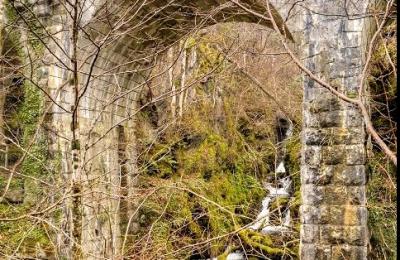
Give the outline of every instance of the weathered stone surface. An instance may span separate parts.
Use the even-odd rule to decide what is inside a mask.
[[[364,246],[353,246],[345,244],[343,245],[332,246],[332,260],[353,260],[366,259],[367,257],[367,248]]]
[[[304,130],[303,131],[303,135],[304,141],[306,145],[324,145],[329,143],[330,131],[329,129],[318,129],[308,128]]]
[[[333,182],[337,185],[365,185],[366,181],[365,170],[365,166],[363,165],[336,165],[334,166],[329,166],[331,169],[333,173]]]
[[[363,118],[360,112],[354,109],[351,109],[346,111],[346,126],[350,128],[353,127],[359,127],[363,126]]]
[[[325,245],[307,244],[305,243],[300,245],[300,259],[305,260],[317,260],[315,259],[322,260],[331,260],[332,253],[331,246],[329,245]]]
[[[309,86],[304,90],[304,94],[305,100],[314,100],[318,98],[319,96],[323,95],[329,91],[320,86],[315,85],[315,82],[307,77],[305,77],[304,81],[304,85],[305,85]],[[308,110],[311,103],[312,102],[306,102],[308,103],[304,103],[305,109],[307,109]],[[316,87],[311,87],[308,85],[312,85]]]
[[[338,164],[343,162],[345,155],[345,146],[343,145],[334,145],[332,146],[326,146],[322,147],[322,162],[326,165],[333,165]]]
[[[335,110],[337,111],[322,112],[318,114],[319,127],[325,128],[328,127],[338,127],[342,126],[343,122],[344,112],[339,110]]]
[[[360,144],[356,145],[350,145],[346,146],[346,163],[349,165],[361,165],[365,164],[366,159],[365,148],[363,144]]]
[[[318,114],[310,113],[306,113],[303,115],[303,119],[304,125],[307,129],[307,127],[314,128],[319,128],[319,118]]]
[[[366,226],[354,226],[332,225],[327,225],[320,227],[320,242],[323,244],[347,244],[352,245],[365,246],[367,242],[367,230]]]
[[[317,206],[309,205],[302,205],[300,210],[301,212],[301,223],[307,225],[321,225],[325,224],[338,225],[355,226],[359,226],[366,225],[367,221],[367,211],[365,207],[361,207],[353,205],[321,205]]]
[[[328,244],[343,244],[347,242],[345,237],[345,233],[344,231],[345,227],[341,225],[337,226],[327,225],[323,225],[325,226],[321,226],[320,233],[320,239],[321,243]]]
[[[329,205],[314,206],[310,205],[302,205],[300,208],[300,220],[302,224],[316,224],[314,225],[321,224],[328,224],[330,219],[329,212]]]
[[[304,141],[306,145],[319,145],[321,146],[347,144],[346,145],[363,143],[365,138],[365,134],[362,128],[351,128],[333,127],[331,128],[308,128],[303,131],[303,135]]]
[[[346,243],[353,245],[366,246],[368,242],[368,230],[366,225],[362,225],[364,226],[345,226],[344,233],[346,239]]]
[[[365,132],[363,127],[354,128],[350,127],[351,128],[345,128],[347,129],[347,133],[343,136],[345,144],[349,145],[352,144],[359,144],[364,143],[365,139]]]
[[[343,205],[347,204],[354,205],[364,205],[366,201],[365,186],[354,186],[330,185],[324,187],[323,191],[323,198],[322,203],[333,205]]]
[[[317,225],[307,224],[303,224],[300,233],[300,238],[302,242],[307,243],[314,243],[318,242],[319,238],[319,226]]]
[[[364,205],[366,201],[365,186],[353,186],[331,185],[318,186],[311,184],[303,184],[301,188],[303,196],[302,197],[304,204],[311,205],[327,204],[328,205],[343,205],[347,204],[354,205]]]
[[[338,110],[333,111],[321,112],[317,114],[313,113],[309,113],[304,115],[304,123],[306,127],[317,128],[339,127],[342,127],[344,120],[345,115],[344,111]]]
[[[340,101],[330,93],[325,90],[321,90],[317,83],[305,77],[304,113],[303,148],[301,174],[303,204],[300,209],[303,233],[301,235],[301,259],[366,259],[366,231],[367,215],[365,193],[365,152],[364,148],[365,136],[362,116],[356,106]],[[362,60],[363,41],[362,34],[364,22],[360,19],[348,20],[345,14],[350,10],[345,10],[335,1],[312,0],[308,2],[314,11],[306,13],[304,21],[305,41],[304,47],[305,65],[313,72],[317,73],[319,77],[328,82],[339,91],[350,96],[358,94],[359,78],[363,65]],[[350,12],[362,12],[367,6],[367,1],[359,1]],[[327,10],[343,14],[342,18],[320,16],[318,12],[326,14]],[[315,229],[320,233],[320,239],[315,239]],[[325,254],[321,254],[321,247],[326,249]]]
[[[321,147],[317,146],[306,146],[303,151],[303,154],[302,159],[306,165],[315,166],[319,166],[321,161]]]
[[[340,100],[335,96],[329,92],[325,92],[320,94],[317,98],[311,101],[309,105],[310,106],[309,108],[312,113],[316,113],[323,112],[340,110],[341,108]]]
[[[301,179],[303,184],[328,185],[328,184],[341,185],[348,185],[353,186],[364,185],[366,182],[365,169],[365,165],[352,165],[339,164],[335,165],[323,165],[319,167],[317,166],[305,166],[301,167]]]
[[[309,205],[315,205],[322,204],[322,203],[324,199],[323,197],[325,188],[327,186],[316,186],[312,184],[303,184],[301,188],[302,192],[302,200],[304,204]]]
[[[333,175],[333,171],[329,170],[330,169],[326,170],[326,167],[308,166],[302,166],[301,169],[301,178],[302,184],[309,184],[326,185],[331,183],[332,181]]]
[[[330,224],[335,225],[358,226],[366,225],[367,223],[367,211],[365,207],[361,207],[352,205],[341,205],[339,206],[330,206],[329,211]]]
[[[353,238],[349,239],[349,233],[350,227],[348,227],[340,225],[336,226],[330,225],[323,225],[325,226],[321,226],[320,233],[320,239],[321,243],[326,244],[353,244],[349,242],[353,242],[356,239],[361,239],[361,237],[365,234],[360,230],[362,229],[351,229],[351,231],[355,231],[357,233],[350,236]]]

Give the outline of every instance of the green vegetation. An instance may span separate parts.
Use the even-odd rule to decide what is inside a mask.
[[[15,170],[8,193],[15,200],[11,202],[7,200],[0,202],[0,218],[10,219],[27,214],[37,209],[39,200],[47,191],[47,187],[45,187],[32,178],[36,178],[46,181],[48,174],[46,167],[48,156],[48,146],[44,137],[43,131],[38,123],[43,113],[44,98],[42,92],[21,74],[30,73],[24,70],[23,72],[13,72],[14,78],[7,87],[4,108],[4,133],[9,139],[7,157],[2,152],[1,156],[2,162],[7,158],[9,169],[11,169],[16,165]],[[49,251],[53,250],[47,231],[47,227],[40,221],[28,217],[17,220],[0,222],[0,253],[5,254],[12,254],[18,247],[18,253],[24,255],[34,255],[39,251]],[[23,50],[20,31],[6,28],[5,49],[5,56],[11,62],[18,64],[26,58]],[[28,37],[32,48],[31,55],[41,56],[43,52],[43,48],[34,37]],[[6,14],[11,24],[17,21],[18,16],[7,2],[6,9]],[[9,175],[8,171],[1,170],[0,179],[0,188],[2,193]],[[19,162],[25,152],[27,152],[23,161]],[[32,64],[35,71],[37,65]]]
[[[29,144],[35,135],[39,118],[42,112],[42,106],[43,102],[39,90],[35,87],[25,81],[25,84],[21,86],[24,91],[23,100],[15,112],[7,122],[15,129],[20,129],[21,133],[20,140],[16,140],[21,143],[21,148],[14,147],[18,152],[20,158],[25,150],[29,150],[27,156],[17,168],[17,171],[26,176],[37,177],[44,181],[47,173],[45,167],[48,156],[47,151],[47,145],[41,134],[36,135],[36,139],[29,148]],[[43,251],[52,250],[52,246],[45,228],[42,223],[34,221],[28,217],[17,221],[5,221],[0,223],[0,236],[8,239],[0,239],[3,243],[0,242],[1,253],[9,253],[19,245],[21,253],[29,255],[37,252],[39,246]],[[15,205],[7,204],[0,204],[0,218],[12,218],[26,214],[36,208],[36,204],[41,196],[47,190],[35,180],[28,178],[22,178],[19,176],[14,176],[14,182],[19,182],[19,187],[10,187],[11,192],[13,188],[23,189],[24,195],[24,199],[22,204]]]
[[[155,135],[149,128],[151,115],[149,111],[142,113],[139,120],[138,133],[141,154],[139,163],[143,178],[143,189],[157,189],[156,193],[149,197],[141,211],[142,235],[147,235],[151,244],[146,246],[153,248],[156,255],[164,255],[173,259],[183,259],[192,256],[202,258],[213,256],[223,259],[229,252],[229,248],[235,248],[242,242],[248,252],[256,255],[261,252],[268,255],[297,254],[297,244],[293,243],[288,249],[281,238],[267,236],[247,230],[240,231],[242,227],[253,221],[258,213],[262,200],[266,194],[261,185],[262,180],[273,171],[276,148],[274,144],[275,137],[274,118],[268,118],[270,106],[263,109],[253,103],[240,102],[237,97],[245,80],[239,75],[232,73],[223,61],[217,50],[207,40],[194,38],[189,40],[192,49],[197,45],[199,58],[196,76],[199,77],[213,71],[207,82],[207,89],[202,82],[195,86],[199,101],[192,105],[179,121],[157,134],[157,138],[153,140],[148,135]],[[288,141],[288,168],[292,172],[295,185],[299,188],[299,169],[300,141],[297,128],[294,137]],[[218,86],[223,86],[223,94],[214,98],[220,99],[223,107],[216,107],[211,97]],[[296,221],[300,199],[297,195],[295,202],[290,202]],[[248,93],[250,99],[256,99],[259,93],[256,88]]]
[[[371,259],[397,259],[397,231],[396,226],[397,222],[396,182],[396,167],[386,159],[384,154],[378,150],[376,146],[372,143],[371,155],[368,159],[369,177],[369,181],[367,185],[367,192],[369,216],[368,223],[369,223],[370,241],[371,246],[370,255]],[[372,121],[379,134],[388,142],[391,149],[396,150],[397,146],[395,117],[397,93],[397,76],[394,69],[397,54],[396,39],[396,26],[397,22],[394,17],[387,22],[379,39],[371,60],[370,73],[368,80],[368,84],[371,95],[371,111]]]

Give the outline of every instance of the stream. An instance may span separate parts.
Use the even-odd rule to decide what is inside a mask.
[[[278,199],[283,198],[290,198],[293,196],[292,187],[292,181],[290,176],[286,169],[284,159],[286,153],[285,144],[285,140],[292,136],[292,130],[293,126],[291,122],[285,119],[278,119],[277,136],[278,136],[277,147],[276,161],[279,162],[275,168],[274,175],[269,177],[263,184],[263,186],[267,192],[266,196],[262,201],[261,209],[253,224],[247,228],[265,234],[276,234],[286,232],[288,233],[291,222],[291,214],[288,206],[284,207],[283,210],[278,209],[271,211],[271,204]],[[229,260],[243,260],[247,259],[245,255],[242,251],[236,251],[229,254],[226,259]]]

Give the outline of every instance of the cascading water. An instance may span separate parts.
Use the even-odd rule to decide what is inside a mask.
[[[268,191],[268,195],[263,200],[261,210],[257,216],[255,222],[247,228],[266,234],[274,234],[288,232],[289,230],[291,219],[291,214],[288,206],[284,207],[282,211],[279,207],[277,212],[271,211],[271,204],[278,199],[283,198],[291,199],[292,193],[292,181],[290,176],[286,169],[284,161],[285,153],[285,140],[291,136],[293,126],[290,120],[280,118],[278,120],[277,135],[278,136],[277,145],[278,149],[276,158],[279,163],[275,170],[274,178],[264,183],[264,188]],[[234,252],[227,255],[227,260],[241,260],[246,258],[242,252]]]

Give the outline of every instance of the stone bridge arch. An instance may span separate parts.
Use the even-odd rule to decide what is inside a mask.
[[[81,26],[88,32],[81,35],[78,42],[78,59],[81,64],[79,78],[80,90],[78,138],[80,145],[71,147],[71,113],[65,112],[73,109],[75,92],[65,83],[70,81],[71,74],[62,61],[67,61],[73,47],[70,42],[69,24],[64,6],[40,2],[35,13],[46,21],[47,27],[55,38],[47,52],[47,65],[43,67],[43,78],[51,95],[63,108],[53,105],[50,115],[50,126],[59,136],[53,135],[53,152],[62,151],[62,175],[67,184],[79,179],[82,183],[80,188],[83,193],[95,194],[81,197],[82,212],[76,213],[73,208],[76,202],[72,199],[64,205],[65,227],[69,236],[78,236],[83,246],[82,251],[85,258],[91,259],[113,258],[121,254],[121,226],[129,223],[134,231],[136,219],[135,202],[116,198],[104,198],[106,193],[123,195],[136,192],[136,165],[135,140],[125,133],[134,130],[135,120],[137,87],[144,83],[141,68],[152,66],[152,61],[147,54],[165,49],[179,38],[195,29],[217,23],[237,21],[256,23],[271,27],[270,23],[251,12],[266,14],[264,1],[256,0],[239,1],[245,8],[238,6],[231,1],[217,0],[173,1],[165,8],[165,1],[154,1],[138,11],[129,2],[111,3],[107,1],[86,1],[83,10]],[[356,108],[339,100],[308,77],[304,75],[304,97],[301,174],[302,187],[301,228],[301,241],[300,254],[302,259],[366,259],[367,247],[367,217],[365,187],[365,132],[361,115]],[[351,97],[358,90],[368,32],[368,22],[364,16],[369,1],[352,1],[359,3],[353,5],[341,0],[306,0],[301,6],[294,1],[273,0],[274,18],[279,24],[284,24],[285,17],[295,14],[294,18],[288,20],[281,33],[294,40],[306,67],[327,81],[339,83],[347,88],[342,91]],[[70,258],[74,247],[64,235],[60,234],[59,240],[66,240],[59,252]],[[111,28],[126,11],[132,17],[117,30]],[[79,152],[77,158],[84,167],[83,172],[77,173],[73,170],[74,153]],[[127,204],[129,214],[120,214],[121,204]],[[101,41],[109,31],[113,31],[106,42]],[[79,235],[75,230],[79,226],[83,228]],[[115,95],[122,90],[123,95]],[[96,47],[103,44],[100,50]]]

